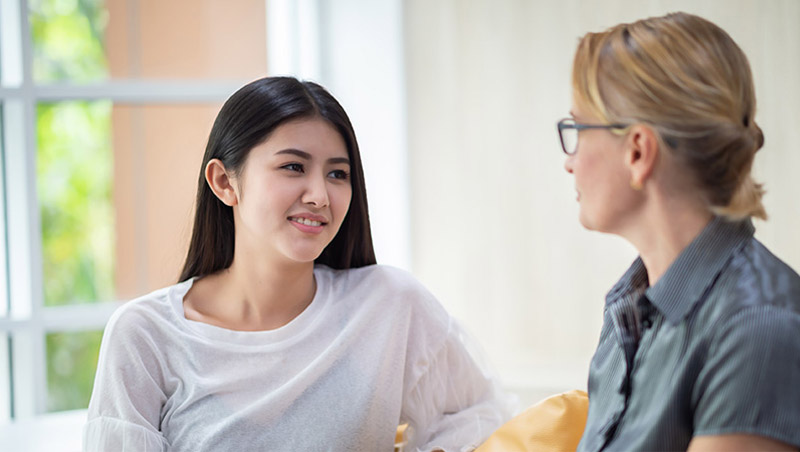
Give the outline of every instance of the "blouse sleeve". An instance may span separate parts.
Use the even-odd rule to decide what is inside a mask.
[[[698,378],[694,391],[695,417],[695,435],[716,435],[730,433],[744,433],[762,436],[800,446],[800,391],[796,388],[800,378],[800,315],[792,311],[771,306],[758,306],[743,311],[733,317],[720,328],[710,345],[707,361]]]
[[[511,416],[512,399],[502,392],[492,378],[480,368],[467,349],[465,336],[451,318],[444,341],[428,358],[424,365],[416,367],[411,372],[412,378],[405,397],[403,416],[404,421],[409,423],[410,434],[409,445],[411,450],[422,451],[470,451],[476,448]]]
[[[161,358],[156,352],[157,339],[153,334],[152,327],[140,313],[123,306],[112,318],[106,328],[101,345],[98,366],[88,412],[88,420],[83,432],[83,452],[118,451],[122,452],[141,451],[166,451],[169,445],[159,430],[161,409],[167,399],[162,389]]]

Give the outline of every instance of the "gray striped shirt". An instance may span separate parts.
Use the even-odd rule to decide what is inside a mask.
[[[693,436],[744,433],[768,437],[800,447],[800,276],[766,249],[754,236],[751,221],[729,222],[716,217],[679,256],[654,286],[648,287],[647,270],[638,258],[608,294],[599,344],[591,363],[588,388],[590,404],[587,423],[578,451],[621,450],[685,450]]]

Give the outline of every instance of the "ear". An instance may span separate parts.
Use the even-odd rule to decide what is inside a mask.
[[[238,204],[238,197],[232,180],[225,168],[222,162],[218,159],[211,159],[205,167],[205,177],[208,184],[212,191],[223,203],[231,207]]]
[[[643,187],[646,181],[651,177],[655,167],[660,149],[658,138],[655,131],[647,125],[638,124],[631,127],[626,142],[625,163],[629,169],[631,174],[631,186],[636,187]]]

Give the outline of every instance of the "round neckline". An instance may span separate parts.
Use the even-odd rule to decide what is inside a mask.
[[[278,345],[291,339],[300,336],[302,332],[311,328],[319,318],[324,318],[320,314],[328,304],[330,287],[330,272],[325,266],[315,266],[314,275],[316,282],[316,290],[311,302],[300,314],[283,326],[271,330],[251,331],[234,330],[186,318],[183,303],[184,298],[198,277],[192,278],[173,286],[168,297],[179,325],[194,335],[215,342],[223,342],[237,345],[254,346]]]

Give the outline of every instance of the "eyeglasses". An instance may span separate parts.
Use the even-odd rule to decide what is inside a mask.
[[[566,155],[573,155],[577,152],[578,138],[578,132],[582,130],[591,129],[624,129],[629,126],[622,124],[607,124],[603,125],[597,124],[584,124],[578,123],[572,118],[566,118],[561,120],[557,123],[557,127],[563,151]]]

